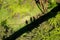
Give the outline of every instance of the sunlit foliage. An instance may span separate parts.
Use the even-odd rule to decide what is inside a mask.
[[[31,23],[30,19],[32,16],[36,16],[38,14],[42,15],[42,13],[40,9],[39,10],[38,6],[41,7],[41,3],[39,6],[39,4],[37,5],[35,1],[36,0],[0,0],[0,40],[4,40],[3,39],[8,37],[18,30],[22,28],[26,25],[28,25],[24,22],[27,20],[28,24]],[[15,40],[54,40],[52,39],[56,40],[60,40],[59,36],[60,38],[59,34],[60,36],[60,12],[57,12],[57,15],[55,17],[51,18],[47,21],[46,21],[39,25],[39,27],[34,29],[30,32],[25,33],[20,37]],[[47,7],[48,5],[47,11],[48,9],[47,13],[48,12],[54,8],[56,5],[57,7],[56,0],[49,0],[48,3]],[[43,2],[43,4],[44,4],[44,3]],[[46,5],[45,4],[45,6],[46,6]],[[49,17],[49,16],[48,15],[48,17]],[[36,18],[37,20],[37,17]],[[32,20],[33,22],[33,19]]]

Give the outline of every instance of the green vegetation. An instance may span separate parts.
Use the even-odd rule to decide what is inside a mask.
[[[54,17],[50,19],[49,20],[42,23],[42,25],[41,23],[39,27],[34,29],[30,32],[24,33],[23,35],[16,39],[17,40],[60,40],[60,35],[59,37],[60,33],[60,12],[58,12],[58,14]]]
[[[3,39],[8,37],[14,33],[15,32],[22,28],[26,25],[30,24],[31,23],[30,18],[31,17],[33,17],[34,15],[34,17],[38,15],[39,13],[42,17],[42,13],[40,9],[39,9],[41,5],[37,4],[39,5],[36,4],[35,0],[12,0],[14,1],[10,0],[0,0],[0,40],[4,40]],[[57,12],[57,15],[55,17],[51,18],[47,21],[46,21],[41,24],[40,25],[40,26],[34,29],[30,32],[25,33],[16,39],[17,40],[60,40],[59,36],[60,38],[59,34],[60,36],[60,12]],[[56,1],[57,0],[49,0],[48,7],[47,11],[45,12],[50,12],[53,8],[57,6]],[[26,19],[28,22],[28,24],[26,24]],[[39,7],[38,8],[38,6],[39,6]]]

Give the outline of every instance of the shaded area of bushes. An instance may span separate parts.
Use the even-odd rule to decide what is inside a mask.
[[[13,32],[12,30],[13,30],[11,27],[10,29],[6,23],[8,23],[6,21],[8,20],[5,20],[1,22],[0,27],[0,40],[2,40],[10,36]]]

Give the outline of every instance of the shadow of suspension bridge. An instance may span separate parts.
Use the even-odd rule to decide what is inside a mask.
[[[60,4],[57,4],[59,5],[51,10],[51,11],[44,15],[40,17],[34,21],[20,29],[13,34],[8,37],[2,40],[14,40],[19,37],[23,34],[29,31],[32,31],[33,29],[38,27],[39,25],[40,24],[45,21],[46,21],[51,18],[56,16],[58,11],[60,11]]]

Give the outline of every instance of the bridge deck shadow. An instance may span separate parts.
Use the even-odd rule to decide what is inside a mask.
[[[46,21],[50,18],[55,17],[58,11],[60,11],[60,7],[59,9],[60,5],[58,5],[58,6],[54,8],[48,13],[40,17],[36,20],[25,26],[19,30],[15,32],[15,33],[4,39],[2,40],[14,40],[20,36],[24,33],[29,32],[27,31],[31,31],[35,28],[39,26],[39,24],[40,24],[45,21]]]

